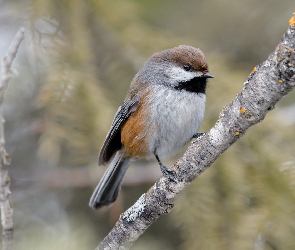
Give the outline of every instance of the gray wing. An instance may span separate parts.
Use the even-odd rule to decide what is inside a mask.
[[[99,165],[102,165],[108,162],[116,152],[122,148],[121,137],[121,129],[124,124],[132,113],[135,112],[138,106],[138,100],[128,100],[130,101],[125,101],[119,108],[113,120],[111,128],[108,133],[99,155],[98,161]]]

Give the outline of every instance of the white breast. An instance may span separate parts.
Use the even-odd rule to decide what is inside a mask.
[[[151,107],[148,120],[147,121],[150,130],[148,134],[151,135],[149,146],[150,156],[153,156],[155,152],[162,159],[174,155],[187,143],[198,130],[200,126],[204,116],[206,98],[206,94],[200,94],[184,91],[186,90],[179,91],[160,85],[153,89],[153,98],[148,101],[148,106]]]

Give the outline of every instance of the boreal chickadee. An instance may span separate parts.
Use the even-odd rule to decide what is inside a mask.
[[[125,174],[131,159],[142,158],[146,159],[156,157],[159,163],[162,173],[167,177],[173,180],[173,171],[163,165],[160,160],[175,154],[197,133],[203,119],[205,109],[207,78],[214,78],[208,71],[208,65],[202,50],[189,46],[183,45],[169,49],[153,54],[135,76],[123,103],[118,109],[99,155],[99,166],[104,164],[114,157],[91,197],[89,205],[93,208],[98,208],[110,204],[116,200]]]

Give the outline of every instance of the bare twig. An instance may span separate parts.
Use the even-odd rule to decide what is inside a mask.
[[[213,128],[204,136],[200,138],[188,148],[184,155],[174,164],[173,169],[176,173],[176,182],[172,182],[163,177],[158,181],[144,194],[139,199],[134,205],[121,215],[116,225],[100,244],[97,249],[126,249],[155,221],[162,215],[170,212],[173,207],[176,196],[182,190],[192,181],[208,168],[217,158],[243,135],[252,126],[263,120],[265,116],[283,96],[292,90],[295,86],[295,12],[289,23],[289,28],[275,50],[265,62],[255,67],[244,84],[242,92],[236,96],[232,103],[225,107]]]
[[[21,43],[24,38],[24,29],[22,28],[17,34],[12,43],[9,49],[7,55],[3,59],[2,65],[2,69],[0,75],[0,181],[1,185],[0,190],[0,208],[1,212],[2,234],[2,249],[9,250],[7,249],[12,249],[13,239],[14,224],[13,219],[13,211],[12,206],[10,200],[10,179],[8,175],[7,167],[10,163],[9,155],[6,152],[4,147],[5,145],[4,129],[3,104],[4,96],[10,80],[16,74],[11,68],[14,58],[15,58]]]

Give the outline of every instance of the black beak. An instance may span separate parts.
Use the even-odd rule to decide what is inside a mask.
[[[200,76],[202,78],[214,78],[214,76],[208,72]]]

